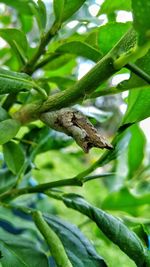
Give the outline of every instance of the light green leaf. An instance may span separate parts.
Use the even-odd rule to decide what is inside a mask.
[[[128,147],[128,164],[129,172],[128,174],[129,178],[132,178],[135,173],[141,166],[144,156],[146,140],[143,132],[138,125],[134,125],[130,127],[131,137]],[[137,152],[138,150],[138,154]]]
[[[45,215],[44,218],[46,221],[50,226],[56,233],[60,239],[65,249],[69,259],[74,267],[76,266],[81,267],[85,266],[88,267],[105,267],[107,266],[103,259],[98,255],[93,246],[88,240],[80,231],[77,227],[69,223],[62,220],[62,219],[58,218],[55,216]]]
[[[122,188],[118,191],[110,194],[106,197],[102,204],[102,208],[104,209],[111,210],[122,210],[133,213],[135,208],[142,205],[149,205],[150,195],[150,194],[145,194],[141,196],[138,196],[130,192],[128,188],[124,187],[125,188]]]
[[[8,5],[14,8],[20,12],[20,13],[27,14],[32,14],[31,10],[29,6],[29,3],[33,0],[19,0],[15,1],[9,0],[0,0],[0,3],[5,3],[3,4]]]
[[[18,58],[22,61],[24,62],[27,56],[27,52],[28,44],[25,34],[21,31],[17,29],[11,28],[9,29],[0,29],[0,37],[2,37],[11,47],[15,53]]]
[[[150,34],[150,22],[149,18],[150,10],[150,4],[149,0],[132,0],[133,18],[134,19],[133,22],[134,27],[138,33],[139,37],[139,45],[143,45],[145,42],[149,40]]]
[[[136,234],[133,232],[118,219],[114,216],[110,215],[102,210],[92,206],[81,197],[78,196],[74,194],[66,194],[63,198],[65,205],[70,208],[74,209],[87,216],[93,221],[94,221],[103,233],[113,242],[120,247],[120,249],[126,253],[139,267],[146,266],[147,260],[147,251],[144,247],[142,243]]]
[[[65,0],[54,0],[53,3],[54,12],[55,16],[55,20],[59,23],[61,23],[62,17],[63,17],[64,7]]]
[[[108,15],[115,12],[116,11],[121,10],[125,10],[130,11],[131,9],[131,1],[129,0],[128,1],[124,0],[112,0],[114,1],[110,0],[105,0],[103,4],[101,5],[100,10],[98,14],[99,15],[104,14],[108,14]]]
[[[110,162],[111,161],[119,157],[127,147],[128,145],[128,143],[131,137],[131,135],[128,130],[123,131],[125,132],[121,132],[116,135],[113,140],[111,144],[112,144],[113,148],[112,150],[108,150],[104,152],[102,156],[96,161],[94,165],[97,166],[103,166]]]
[[[19,145],[14,142],[10,141],[3,145],[3,147],[4,159],[9,169],[10,170],[11,170],[13,174],[17,174],[21,168],[24,163],[25,158],[24,155],[23,151]]]
[[[38,9],[41,22],[42,28],[45,29],[47,20],[46,8],[44,2],[42,0],[38,0]]]
[[[18,237],[9,233],[7,233],[0,229],[0,250],[3,256],[1,259],[1,263],[3,267],[9,267],[7,266],[18,267],[36,267],[38,266],[49,267],[48,259],[46,255],[37,245],[37,244],[28,238],[24,237]]]
[[[9,118],[9,116],[6,110],[0,106],[0,122]]]
[[[54,0],[54,12],[55,14],[56,22],[60,23],[65,21],[73,15],[83,4],[86,0],[73,0],[75,1],[69,0]]]
[[[7,142],[14,137],[15,137],[20,128],[20,123],[17,121],[13,119],[8,119],[6,120],[5,120],[1,122],[0,123],[0,145],[1,145]]]
[[[90,45],[84,42],[77,41],[73,41],[64,44],[60,46],[56,49],[56,52],[63,52],[71,54],[76,54],[74,55],[81,56],[87,58],[96,62],[102,57],[102,54],[96,49]]]
[[[123,119],[122,126],[128,124],[130,124],[138,122],[145,119],[150,116],[150,90],[149,85],[142,90],[140,88],[130,91],[128,99],[128,105],[127,110],[125,114]]]
[[[15,93],[16,93],[23,90],[28,90],[34,87],[32,79],[27,74],[10,71],[3,69],[0,68],[0,94]]]
[[[107,24],[99,28],[99,33],[98,40],[100,52],[105,55],[106,54],[111,50],[114,46],[121,38],[127,31],[130,28],[131,24],[129,23],[124,23],[110,22],[112,23],[107,23]]]
[[[43,32],[44,28],[45,30],[46,25],[47,17],[45,4],[40,0],[38,0],[37,4],[34,2],[32,0],[30,4],[29,4],[33,14],[34,14],[35,17],[40,31]]]

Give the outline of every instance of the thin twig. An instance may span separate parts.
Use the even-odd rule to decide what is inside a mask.
[[[144,80],[149,84],[150,84],[150,76],[144,71],[136,65],[131,63],[129,63],[125,65],[125,67],[132,71],[132,72],[140,77]]]

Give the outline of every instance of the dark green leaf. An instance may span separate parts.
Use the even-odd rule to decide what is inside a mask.
[[[138,33],[139,35],[139,45],[143,45],[145,42],[149,40],[150,32],[150,22],[149,18],[150,10],[150,5],[149,0],[132,0],[133,17],[134,19],[133,23],[134,27]]]
[[[0,172],[0,193],[6,192],[9,189],[15,184],[16,180],[16,176],[13,175],[9,170],[5,168],[6,169],[1,169]]]
[[[131,24],[129,23],[121,23],[111,22],[113,23],[109,23],[101,27],[100,26],[98,40],[100,52],[103,54],[104,54],[108,53],[121,38],[127,31],[130,27]]]
[[[66,206],[70,208],[74,209],[89,217],[92,221],[94,221],[104,234],[113,242],[119,246],[121,250],[125,252],[130,258],[134,260],[137,265],[137,266],[141,267],[145,264],[146,264],[147,258],[147,252],[139,238],[117,218],[111,215],[110,215],[102,210],[94,207],[84,200],[84,199],[73,194],[66,194],[63,199]]]
[[[20,128],[20,123],[17,121],[13,119],[8,119],[6,120],[5,120],[1,122],[0,123],[0,145],[1,145],[7,142],[11,139],[16,135]]]
[[[3,149],[4,157],[6,163],[9,169],[10,170],[11,170],[13,174],[17,174],[21,168],[23,164],[25,159],[23,151],[20,146],[20,145],[15,143],[15,142],[10,141],[3,145]]]
[[[27,74],[10,71],[4,69],[0,69],[0,94],[15,93],[19,92],[20,91],[25,89],[28,90],[34,87],[32,79]]]
[[[127,110],[124,116],[122,124],[123,125],[135,123],[145,119],[150,116],[150,90],[149,85],[142,90],[139,88],[132,91],[130,91],[128,99],[128,105]]]
[[[76,41],[72,41],[74,42],[69,42],[62,45],[57,48],[56,52],[63,52],[71,54],[76,54],[74,55],[81,56],[87,58],[96,62],[97,61],[102,57],[102,54],[96,49],[88,44],[87,44],[84,42]]]
[[[128,175],[131,179],[134,174],[137,169],[138,171],[138,167],[139,169],[141,165],[144,157],[145,146],[146,140],[143,132],[138,125],[134,125],[130,127],[131,137],[128,147],[128,163],[129,173]],[[137,152],[138,150],[138,154]]]
[[[0,29],[0,35],[11,47],[16,54],[19,59],[24,61],[27,55],[27,51],[28,45],[27,40],[25,34],[21,31],[17,29],[13,29],[9,28],[11,29]]]
[[[54,216],[44,216],[44,218],[50,226],[57,234],[63,244],[63,245],[70,260],[73,266],[74,267],[80,267],[84,266],[89,267],[99,267],[103,266],[103,267],[107,266],[104,261],[96,252],[93,246],[92,245],[80,231],[77,227]]]
[[[143,205],[149,205],[150,195],[150,194],[146,194],[141,196],[138,196],[133,194],[125,187],[118,191],[112,193],[107,196],[102,205],[102,206],[104,209],[115,210],[122,210],[131,212],[135,212],[133,208]]]
[[[36,267],[38,266],[49,267],[48,259],[45,253],[38,247],[36,243],[29,239],[24,237],[18,237],[14,235],[10,234],[7,233],[1,230],[0,231],[0,252],[1,250],[3,256],[1,260],[1,263],[3,267],[9,267],[7,266],[18,267]]]

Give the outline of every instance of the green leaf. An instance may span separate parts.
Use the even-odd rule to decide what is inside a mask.
[[[88,267],[105,267],[107,266],[103,259],[97,254],[93,246],[88,240],[80,231],[77,227],[69,223],[62,220],[62,219],[58,218],[55,216],[49,216],[45,215],[44,218],[46,221],[50,226],[56,233],[60,239],[65,249],[69,259],[74,267],[78,266],[79,267],[85,266]]]
[[[34,14],[35,17],[40,31],[43,32],[44,28],[45,30],[46,25],[47,17],[45,4],[41,1],[43,0],[38,0],[37,4],[34,2],[32,0],[30,4],[29,4],[33,14]]]
[[[59,23],[61,22],[63,16],[64,6],[65,0],[54,0],[53,3],[54,12],[55,16],[55,20]]]
[[[98,40],[100,52],[105,55],[106,54],[111,50],[114,46],[121,38],[127,31],[130,28],[131,24],[129,23],[122,23],[110,22],[112,23],[107,23],[107,24],[99,28],[99,31]]]
[[[14,142],[10,141],[3,145],[3,149],[4,157],[6,163],[9,169],[10,170],[11,170],[13,174],[17,174],[21,168],[24,163],[25,159],[23,151],[19,145]]]
[[[0,122],[9,118],[9,116],[6,110],[0,106]]]
[[[16,55],[19,59],[20,60],[24,62],[26,60],[27,54],[28,43],[25,35],[22,31],[12,28],[14,29],[8,28],[10,29],[0,29],[0,36],[8,43],[15,53]]]
[[[119,157],[127,147],[128,145],[128,143],[131,137],[131,135],[128,130],[123,131],[125,132],[121,132],[116,135],[113,140],[111,144],[113,145],[113,149],[112,150],[108,150],[105,152],[103,154],[94,165],[97,166],[103,166],[113,160]]]
[[[8,5],[14,8],[20,12],[20,13],[27,14],[32,14],[29,4],[31,1],[32,0],[19,0],[15,1],[9,0],[0,0],[0,3],[5,3],[3,4]]]
[[[128,188],[125,187],[116,192],[114,192],[110,194],[105,199],[102,204],[102,208],[104,209],[115,210],[122,210],[127,211],[133,213],[135,208],[139,206],[145,205],[149,205],[150,195],[150,194],[145,194],[141,196],[136,195],[130,192]]]
[[[0,172],[0,193],[6,192],[9,189],[15,184],[16,180],[16,176],[14,176],[6,167],[5,169],[1,169]]]
[[[53,1],[54,5],[53,3],[54,7],[54,10],[56,22],[60,23],[65,21],[73,15],[83,4],[86,0],[73,0],[75,1],[69,0],[55,0]]]
[[[135,123],[145,119],[150,116],[150,90],[149,85],[142,90],[140,88],[130,91],[128,98],[128,106],[125,114],[123,118],[122,126],[120,127],[123,127],[123,125]]]
[[[0,229],[0,250],[3,256],[1,259],[1,263],[3,267],[13,266],[18,267],[35,267],[40,266],[49,267],[48,259],[46,255],[37,245],[37,244],[30,239],[25,237],[18,237],[9,233],[9,234]]]
[[[132,178],[134,174],[141,166],[144,156],[146,140],[143,132],[139,126],[138,125],[134,125],[130,127],[131,137],[128,147],[128,164],[129,172],[128,176],[131,178]],[[138,154],[137,152],[138,149]]]
[[[86,42],[77,41],[73,41],[64,44],[60,46],[56,49],[56,52],[63,52],[71,54],[75,54],[75,55],[84,57],[89,59],[95,62],[97,62],[102,56],[102,54],[96,49],[88,44],[84,43]]]
[[[12,93],[16,93],[23,90],[28,90],[34,87],[32,79],[27,74],[10,71],[3,69],[0,68],[0,95],[3,94]]]
[[[14,137],[15,137],[20,128],[20,123],[17,121],[13,119],[8,119],[6,120],[5,120],[1,122],[0,123],[0,145],[1,145],[7,142]]]
[[[53,77],[52,77],[41,79],[41,82],[48,82],[56,84],[60,90],[64,90],[67,89],[67,88],[72,86],[76,81],[75,79],[67,77],[63,77],[55,76]]]
[[[150,7],[149,0],[132,0],[133,18],[134,19],[133,22],[134,27],[138,33],[139,37],[138,42],[139,40],[139,45],[143,45],[145,42],[149,40],[150,32],[150,19],[149,21]]]
[[[101,5],[100,10],[98,14],[99,15],[104,14],[108,14],[108,15],[115,12],[115,11],[122,10],[130,11],[131,9],[131,1],[129,0],[128,1],[124,0],[120,1],[121,0],[105,0],[103,4]]]
[[[66,194],[63,198],[65,205],[70,208],[74,209],[87,216],[93,221],[94,221],[103,233],[113,242],[120,247],[120,249],[126,253],[139,267],[146,266],[147,256],[147,252],[139,238],[138,238],[134,232],[133,232],[118,219],[114,216],[110,215],[102,210],[92,206],[81,197],[78,196],[74,194]]]
[[[19,17],[22,27],[23,32],[27,33],[31,31],[33,24],[33,17],[31,15],[21,14]]]

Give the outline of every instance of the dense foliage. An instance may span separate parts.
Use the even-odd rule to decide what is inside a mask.
[[[48,267],[100,267],[129,266],[150,267],[150,206],[150,188],[149,139],[145,136],[140,122],[149,117],[150,113],[150,22],[149,18],[150,10],[150,2],[146,0],[107,0],[103,1],[93,0],[36,0],[0,0],[0,152],[0,267],[34,267],[39,266]],[[119,22],[119,14],[127,15],[131,18],[125,22]],[[120,106],[127,107],[123,115],[120,110]],[[94,146],[98,147],[91,150],[88,154],[84,153]],[[84,76],[86,66],[91,68]],[[113,83],[117,79],[117,84]]]

